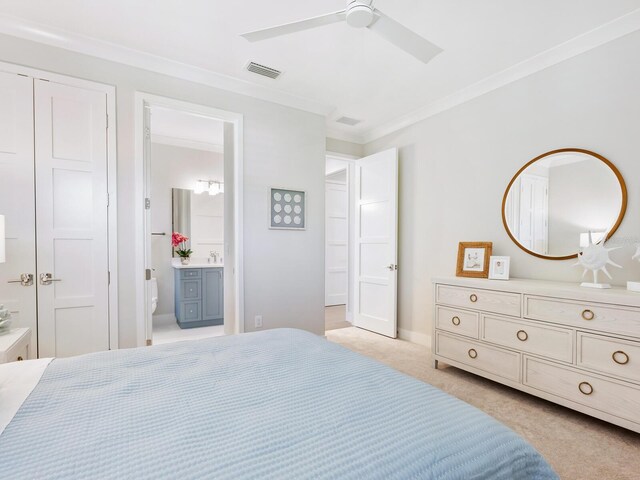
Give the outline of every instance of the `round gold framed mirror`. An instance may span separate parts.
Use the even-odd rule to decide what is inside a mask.
[[[547,152],[531,160],[520,169],[508,184],[502,201],[502,217],[504,226],[510,238],[524,251],[539,258],[554,260],[563,260],[575,258],[580,248],[588,244],[590,234],[595,243],[611,237],[619,227],[625,215],[627,204],[627,189],[624,179],[614,164],[601,155],[588,150],[573,148],[566,148]]]

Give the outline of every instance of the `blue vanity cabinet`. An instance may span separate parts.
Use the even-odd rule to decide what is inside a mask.
[[[223,267],[214,268],[197,268],[175,269],[175,314],[178,325],[182,328],[189,328],[223,324],[224,311],[223,300]]]

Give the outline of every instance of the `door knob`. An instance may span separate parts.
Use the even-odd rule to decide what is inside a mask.
[[[20,279],[18,280],[13,280],[6,282],[9,283],[19,283],[23,286],[32,286],[33,284],[33,274],[28,274],[24,273],[20,275]]]
[[[55,279],[51,277],[54,276],[50,273],[41,273],[39,277],[41,286],[42,285],[51,285],[52,282],[58,282],[63,281],[60,279]]]

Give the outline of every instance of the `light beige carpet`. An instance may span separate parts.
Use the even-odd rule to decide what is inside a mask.
[[[345,328],[352,327],[351,323],[346,321],[346,305],[339,305],[337,306],[331,306],[325,308],[325,331]]]
[[[542,454],[563,480],[640,480],[640,435],[521,392],[452,367],[442,366],[437,370],[433,369],[429,350],[422,346],[399,340],[395,340],[352,327],[326,332],[327,339],[350,349],[376,359],[400,371],[431,384],[460,399],[482,410],[511,428],[527,440]]]

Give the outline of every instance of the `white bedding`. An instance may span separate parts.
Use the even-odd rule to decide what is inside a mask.
[[[53,359],[51,358],[43,358],[45,359],[30,360],[19,362],[13,362],[0,365],[0,435],[13,418],[20,407],[38,383],[46,368]]]

